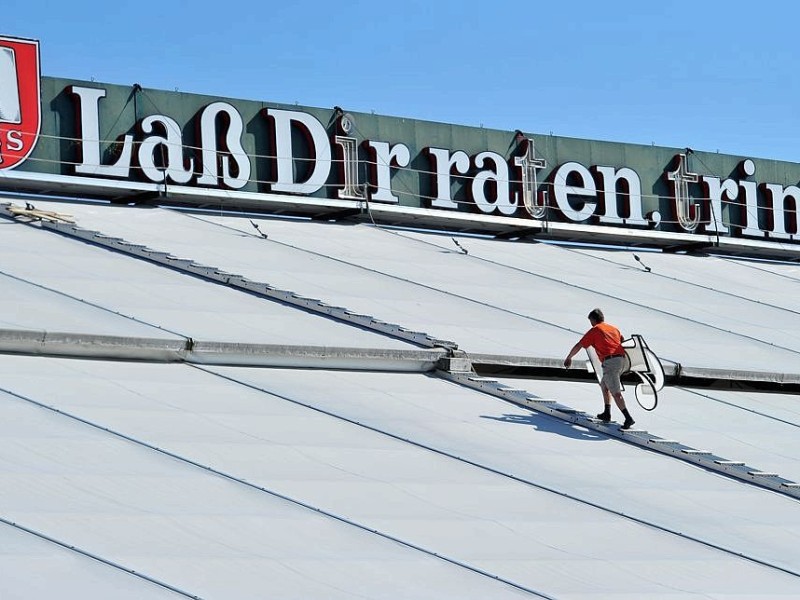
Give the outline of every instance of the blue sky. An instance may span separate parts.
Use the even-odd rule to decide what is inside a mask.
[[[0,34],[39,39],[44,75],[196,93],[322,107],[341,106],[348,110],[507,130],[674,147],[800,162],[800,78],[797,73],[800,4],[792,2],[691,1],[686,0],[585,2],[407,0],[393,3],[371,0],[271,2],[267,1],[185,2],[140,0],[134,3],[86,1],[5,0]]]

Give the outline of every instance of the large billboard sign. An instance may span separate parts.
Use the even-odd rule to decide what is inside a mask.
[[[154,194],[166,201],[258,210],[332,210],[369,208],[379,217],[444,228],[456,221],[461,229],[492,232],[528,231],[565,239],[649,243],[662,246],[722,245],[723,240],[737,240],[742,253],[780,247],[782,256],[800,256],[797,208],[800,201],[800,164],[680,149],[595,141],[434,123],[333,109],[311,108],[144,89],[140,85],[124,86],[43,78],[46,97],[40,99],[37,43],[0,37],[0,188],[62,191],[106,197],[118,201]],[[31,154],[41,124],[45,131]]]

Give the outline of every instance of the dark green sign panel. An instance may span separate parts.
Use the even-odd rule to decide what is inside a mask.
[[[457,222],[460,229],[500,231],[528,230],[566,239],[627,240],[658,245],[735,245],[738,253],[780,248],[779,256],[799,256],[797,206],[800,199],[800,164],[659,147],[563,138],[526,132],[491,130],[350,112],[338,107],[323,109],[224,98],[40,77],[40,130],[34,133],[15,132],[15,122],[0,120],[0,157],[8,157],[15,140],[30,137],[29,155],[6,168],[0,161],[0,185],[2,189],[77,193],[129,202],[146,195],[182,203],[263,210],[311,207],[370,209],[379,216],[445,228]],[[13,69],[0,64],[0,77],[9,77]],[[15,103],[0,96],[0,111]]]

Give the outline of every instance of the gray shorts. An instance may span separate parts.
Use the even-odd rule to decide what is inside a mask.
[[[613,394],[621,393],[622,389],[622,385],[620,379],[625,363],[624,357],[609,357],[602,364],[602,384]]]

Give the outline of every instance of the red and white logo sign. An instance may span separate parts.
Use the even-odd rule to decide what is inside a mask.
[[[26,159],[35,146],[41,128],[41,101],[39,47],[38,41],[4,37],[0,37],[0,170],[13,168]]]

